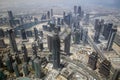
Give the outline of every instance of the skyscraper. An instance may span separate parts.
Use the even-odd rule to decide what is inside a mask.
[[[77,29],[74,34],[74,42],[75,44],[79,44],[80,42],[80,31]]]
[[[50,11],[47,11],[47,19],[50,19]]]
[[[17,52],[18,50],[15,39],[15,35],[13,29],[8,29],[7,31],[9,38],[10,44],[12,48],[13,52]]]
[[[28,68],[27,63],[24,63],[22,67],[23,69],[24,74],[26,77],[29,73],[29,72]]]
[[[100,62],[99,73],[105,77],[109,77],[110,74],[111,64],[108,60],[103,60],[101,64]]]
[[[101,28],[101,23],[99,22],[96,27],[96,30],[94,36],[94,42],[99,43],[99,39]]]
[[[41,78],[41,60],[38,58],[37,57],[34,61],[34,65],[35,73],[36,78]]]
[[[56,69],[60,68],[60,39],[58,35],[58,34],[55,33],[52,40],[53,45],[52,46],[53,60],[53,67]]]
[[[14,19],[12,11],[8,11],[9,20],[13,20]]]
[[[34,32],[35,40],[39,39],[38,38],[38,32],[37,28],[34,28]]]
[[[109,35],[113,25],[113,23],[109,23],[107,24],[108,23],[104,24],[104,27],[102,35],[104,36],[105,40],[107,40],[109,36],[107,35]]]
[[[20,72],[19,71],[17,62],[14,62],[12,65],[15,73],[17,78],[18,77],[20,76]]]
[[[24,62],[28,62],[28,54],[27,49],[24,43],[23,45],[22,43],[21,50],[23,54],[23,58]]]
[[[99,24],[99,19],[95,19],[95,23],[94,28],[96,30]]]
[[[0,38],[3,38],[5,36],[4,31],[4,30],[0,28]]]
[[[9,72],[13,72],[13,69],[11,57],[10,57],[8,53],[6,56],[5,64],[6,62],[7,69]]]
[[[94,71],[96,69],[96,65],[97,63],[98,57],[97,53],[93,52],[93,53],[89,55],[89,58],[88,63],[89,67],[93,69]]]
[[[78,6],[78,13],[81,17],[81,6]]]
[[[69,55],[70,55],[70,49],[71,37],[71,33],[67,35],[64,41],[64,52],[68,53],[66,54]]]
[[[77,12],[77,6],[75,4],[74,9],[74,13],[76,16]]]
[[[52,39],[53,37],[49,35],[47,35],[48,48],[51,53],[52,49],[52,45],[53,45]]]
[[[13,11],[8,11],[9,21],[10,27],[13,27],[15,22],[14,23],[14,18],[12,12]]]
[[[51,9],[51,18],[53,15],[53,9]]]
[[[27,39],[27,35],[26,34],[25,29],[22,28],[21,31],[21,36],[23,40]]]
[[[88,40],[87,42],[88,36],[88,29],[83,29],[83,36],[82,37],[83,45],[87,44]]]
[[[107,51],[113,50],[112,49],[113,42],[117,31],[117,26],[114,26],[111,30],[109,36],[107,46],[106,50],[107,48]]]
[[[42,36],[41,38],[39,35],[38,39],[37,44],[38,42],[38,46],[41,51],[44,49],[43,46]]]

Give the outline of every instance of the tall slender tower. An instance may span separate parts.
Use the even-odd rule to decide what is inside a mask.
[[[23,40],[27,39],[27,36],[24,28],[22,28],[21,31],[21,36]]]
[[[98,43],[99,42],[99,38],[101,29],[101,23],[99,21],[99,25],[98,23],[94,36],[94,42]]]
[[[39,58],[37,58],[34,60],[34,64],[35,74],[36,78],[40,78],[41,76],[41,62]]]
[[[12,12],[13,11],[8,11],[9,21],[10,27],[13,27],[14,25],[14,18]]]
[[[53,41],[52,39],[53,43],[52,47],[53,59],[53,67],[56,69],[60,68],[60,39],[58,35],[58,34],[55,33],[53,37]]]
[[[7,31],[9,38],[10,44],[12,48],[13,52],[17,52],[18,50],[15,39],[15,35],[13,29],[11,29],[7,30]]]
[[[107,51],[113,50],[112,49],[113,42],[117,31],[117,26],[114,26],[111,30],[109,36],[107,46],[106,50],[107,48]]]
[[[70,46],[71,38],[71,34],[68,34],[65,39],[64,42],[64,52],[68,53],[66,54],[69,55],[70,55]]]
[[[37,28],[34,28],[34,32],[35,40],[39,39],[38,38],[38,32]]]

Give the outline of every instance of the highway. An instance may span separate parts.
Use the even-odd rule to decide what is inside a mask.
[[[85,68],[87,67],[85,66],[80,62],[72,60],[69,58],[65,56],[61,55],[61,58],[68,62],[73,64],[79,67],[80,67],[87,72],[93,77],[97,80],[101,80],[100,79],[97,74],[93,71],[88,69],[89,68]]]
[[[105,60],[106,58],[105,57],[95,44],[89,36],[88,35],[88,40],[89,44],[93,47],[98,54],[100,56],[101,60]]]

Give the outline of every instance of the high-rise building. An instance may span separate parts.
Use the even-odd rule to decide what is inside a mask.
[[[13,70],[11,57],[10,57],[8,53],[6,56],[5,64],[6,62],[7,70],[10,72],[15,72]]]
[[[20,58],[18,54],[15,54],[15,62],[16,60],[17,64],[21,64],[21,62]]]
[[[110,74],[111,64],[108,60],[103,60],[101,64],[100,62],[99,73],[105,77],[109,77]]]
[[[50,11],[47,11],[47,19],[50,19]]]
[[[14,20],[14,18],[12,12],[13,11],[8,11],[9,21],[10,27],[14,27],[14,22],[15,24]]]
[[[61,19],[59,18],[57,18],[57,25],[61,25]]]
[[[22,67],[23,69],[24,74],[26,77],[29,73],[29,72],[28,68],[27,63],[24,63]]]
[[[85,24],[89,24],[89,16],[91,15],[87,14],[86,13],[85,20]]]
[[[74,13],[76,16],[77,12],[77,6],[75,4],[74,9]]]
[[[93,53],[89,55],[89,58],[88,63],[89,67],[93,69],[94,71],[96,69],[96,65],[97,63],[98,57],[97,53],[93,52]]]
[[[34,65],[35,73],[36,78],[41,78],[41,60],[38,58],[37,57],[34,61]]]
[[[37,57],[37,47],[36,43],[32,43],[32,49],[33,55],[36,55]]]
[[[53,15],[53,9],[51,9],[51,18]]]
[[[52,48],[53,42],[52,41],[53,37],[49,35],[47,35],[48,48],[50,52],[52,52]]]
[[[108,23],[104,24],[104,27],[102,35],[104,36],[105,40],[107,40],[109,36],[107,35],[109,35],[113,25],[113,23],[109,23],[107,24]]]
[[[34,32],[35,40],[39,39],[38,38],[38,32],[37,28],[34,28]]]
[[[44,49],[43,46],[42,36],[41,38],[39,35],[38,39],[37,44],[38,42],[38,46],[41,51]]]
[[[17,78],[18,77],[20,76],[20,72],[19,71],[17,62],[14,62],[12,65],[15,73]]]
[[[52,46],[53,60],[53,67],[56,69],[60,68],[60,39],[58,35],[58,34],[55,33],[52,40],[53,45]]]
[[[95,31],[98,27],[99,23],[99,19],[95,19],[95,23],[94,27]]]
[[[81,6],[78,6],[78,13],[81,17]]]
[[[71,27],[72,21],[72,14],[70,13],[68,13],[65,17],[64,19],[65,23]]]
[[[3,66],[3,62],[2,59],[3,59],[1,55],[0,57],[0,68],[4,67]]]
[[[32,37],[33,36],[33,32],[30,30],[31,31],[26,31],[27,38],[28,37]]]
[[[5,36],[4,31],[4,30],[0,28],[0,38],[3,38]]]
[[[67,35],[64,41],[64,52],[68,54],[66,55],[70,55],[70,49],[71,37],[71,33]]]
[[[114,40],[117,30],[117,26],[114,26],[111,30],[109,36],[107,46],[106,48],[108,52],[109,51],[112,50],[112,47]]]
[[[8,11],[9,20],[13,20],[14,19],[12,11]]]
[[[26,32],[24,28],[22,28],[21,31],[21,36],[23,40],[26,40],[27,38]]]
[[[9,38],[10,44],[12,48],[13,52],[17,52],[18,50],[15,39],[15,35],[13,29],[11,29],[7,30],[7,31]]]
[[[0,39],[0,48],[6,48],[6,45],[3,39]]]
[[[97,25],[96,28],[97,26],[94,36],[94,42],[99,43],[99,38],[101,29],[101,25],[100,21],[98,25],[97,23]]]
[[[84,45],[88,43],[87,38],[88,40],[88,29],[83,29],[83,34],[82,38],[83,44]]]
[[[80,42],[80,31],[78,30],[76,30],[74,34],[74,42],[75,44],[79,44]]]
[[[117,68],[114,72],[112,77],[111,80],[119,80],[120,78],[120,70],[118,69]]]
[[[23,45],[22,43],[21,50],[23,54],[23,58],[24,62],[28,62],[28,54],[27,49],[24,43]]]
[[[7,78],[7,76],[5,75],[3,70],[0,70],[0,80],[6,80]]]
[[[120,32],[117,32],[116,36],[115,37],[114,41],[119,47],[120,45]]]

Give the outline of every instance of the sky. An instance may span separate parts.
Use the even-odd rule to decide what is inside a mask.
[[[98,6],[112,7],[117,8],[115,7],[120,8],[120,7],[119,3],[120,5],[120,0],[0,0],[0,10],[4,9],[8,10],[17,9],[25,9],[40,8],[48,8],[56,6],[58,7],[65,8],[73,7],[75,5],[82,5],[87,7],[88,6],[95,6],[100,5]]]

